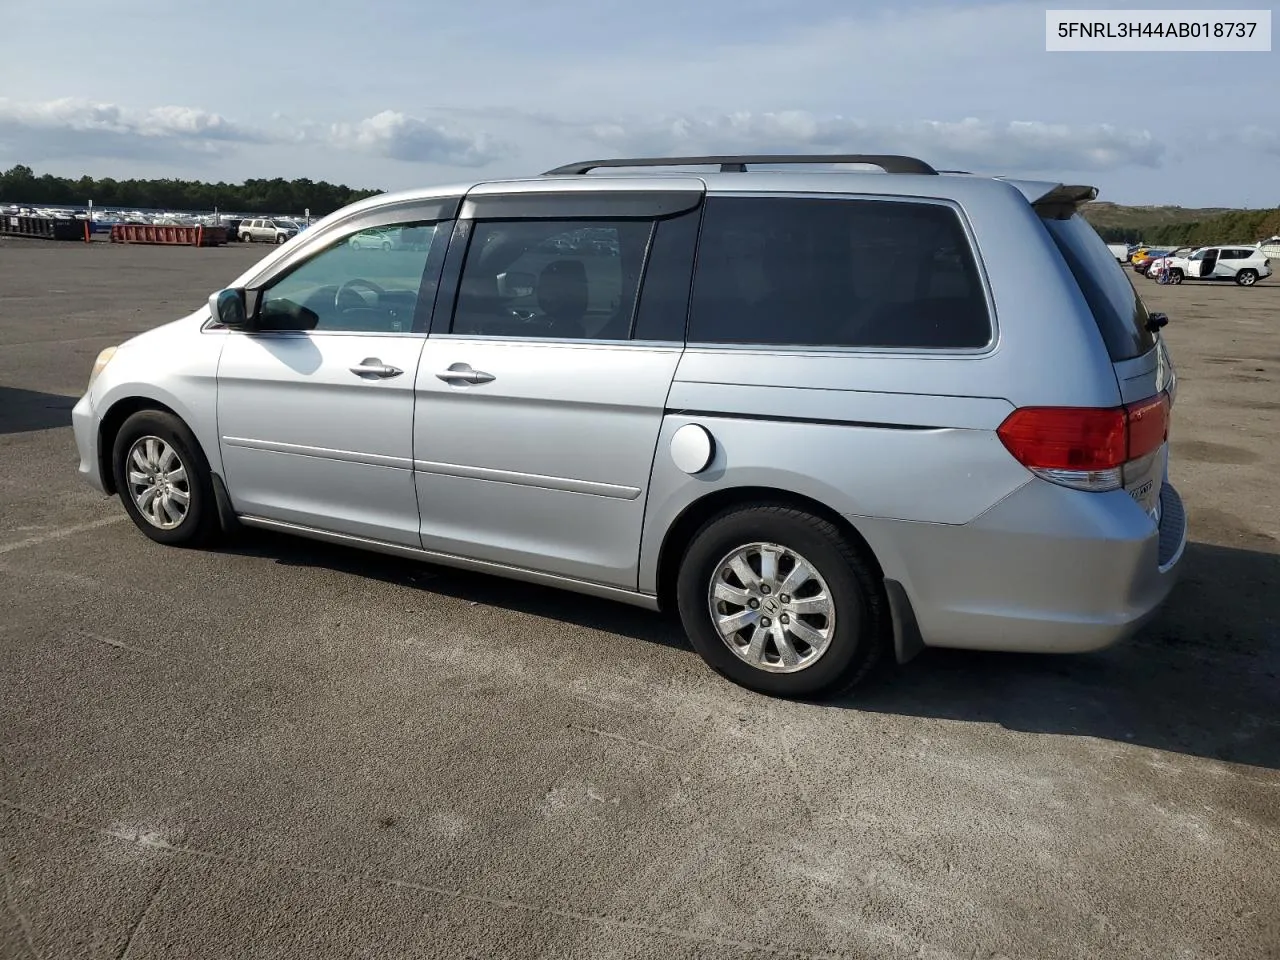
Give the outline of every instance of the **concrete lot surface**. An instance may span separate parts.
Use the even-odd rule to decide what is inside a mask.
[[[936,960],[1280,957],[1280,285],[1138,287],[1173,319],[1166,331],[1182,380],[1175,416],[1172,472],[1189,508],[1192,536],[1180,588],[1161,618],[1132,643],[1071,659],[927,651],[907,668],[836,704],[789,704],[744,692],[711,674],[667,619],[603,601],[281,537],[254,535],[212,553],[157,546],[79,480],[68,413],[100,348],[191,310],[266,248],[167,249],[0,240],[0,872],[0,958],[623,958],[837,957]]]

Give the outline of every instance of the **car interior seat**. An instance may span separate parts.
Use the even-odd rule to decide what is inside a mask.
[[[580,260],[562,259],[548,264],[539,275],[536,292],[538,305],[547,321],[549,329],[549,336],[560,338],[581,338],[585,336],[584,320],[589,303],[589,290],[585,266]]]

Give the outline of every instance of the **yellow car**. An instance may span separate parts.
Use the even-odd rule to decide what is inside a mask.
[[[1134,254],[1131,260],[1131,264],[1134,270],[1139,273],[1144,273],[1152,260],[1161,256],[1168,255],[1165,251],[1148,248],[1142,248]]]
[[[1139,257],[1144,256],[1149,252],[1150,248],[1146,247],[1138,247],[1131,255],[1129,259],[1131,264],[1136,264]]]

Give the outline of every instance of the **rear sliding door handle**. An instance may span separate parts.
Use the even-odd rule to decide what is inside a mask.
[[[483,383],[493,381],[496,377],[488,372],[474,370],[468,365],[464,363],[455,363],[445,370],[436,374],[437,378],[447,382]]]
[[[363,360],[358,364],[349,368],[352,373],[367,379],[385,379],[398,376],[404,373],[402,369],[382,363],[379,358],[371,357]]]

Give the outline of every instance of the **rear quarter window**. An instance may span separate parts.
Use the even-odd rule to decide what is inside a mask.
[[[991,317],[978,266],[958,213],[948,205],[930,202],[793,197],[709,197],[701,231],[689,315],[688,341],[694,343],[841,348],[974,349],[988,346],[993,336]]]
[[[1067,219],[1042,219],[1075,279],[1100,331],[1112,361],[1119,362],[1142,356],[1155,346],[1155,335],[1146,327],[1150,315],[1124,269],[1114,258],[1097,232],[1078,212]]]

